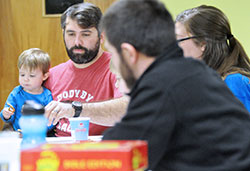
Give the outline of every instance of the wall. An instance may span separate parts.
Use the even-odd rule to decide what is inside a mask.
[[[250,1],[246,0],[236,0],[238,1],[232,0],[161,0],[166,6],[173,16],[173,18],[175,18],[177,14],[181,12],[186,9],[198,6],[203,4],[216,6],[224,12],[228,18],[230,22],[232,33],[241,43],[246,51],[249,57],[250,57],[250,31],[249,33],[250,27],[250,13],[249,9],[250,5]]]
[[[64,46],[62,31],[60,27],[60,17],[43,17],[42,4],[43,0],[0,0],[0,17],[1,15],[0,24],[0,70],[0,109],[2,109],[7,98],[12,89],[19,84],[18,82],[18,78],[17,59],[21,52],[25,50],[30,48],[37,47],[49,53],[51,57],[51,61],[52,67],[69,59],[68,58]],[[90,2],[100,7],[103,12],[115,0],[85,0],[86,2]],[[0,118],[0,131],[2,128],[2,122]]]

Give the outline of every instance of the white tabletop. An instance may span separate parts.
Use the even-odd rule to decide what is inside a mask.
[[[46,141],[49,143],[54,143],[52,144],[56,143],[63,144],[71,143],[75,143],[76,141],[70,136],[68,137],[46,137]],[[90,141],[94,141],[96,142],[101,141],[102,137],[102,135],[98,136],[89,136],[88,139]]]

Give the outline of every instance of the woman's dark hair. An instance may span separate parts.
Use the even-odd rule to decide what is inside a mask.
[[[186,30],[194,36],[197,36],[197,38],[192,40],[198,45],[205,43],[205,49],[202,55],[202,59],[206,62],[207,65],[214,69],[223,77],[231,73],[240,73],[246,76],[250,77],[250,61],[247,55],[239,41],[233,36],[228,19],[222,11],[215,7],[203,5],[198,7],[186,10],[177,16],[176,21],[181,23],[185,26]]]

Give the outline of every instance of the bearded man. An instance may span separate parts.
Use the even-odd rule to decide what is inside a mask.
[[[101,135],[103,131],[111,126],[122,117],[126,109],[128,101],[126,97],[122,97],[122,95],[118,89],[117,78],[115,74],[110,71],[110,66],[111,54],[102,50],[100,45],[103,41],[103,36],[99,30],[98,25],[102,15],[101,10],[96,6],[90,3],[80,3],[70,7],[65,11],[61,17],[61,25],[66,49],[70,60],[64,63],[58,65],[50,69],[50,75],[48,79],[45,83],[45,87],[51,90],[54,100],[46,106],[45,116],[48,118],[49,125],[52,121],[55,126],[54,133],[55,136],[70,136],[70,126],[68,118],[73,117],[86,116],[90,117],[90,122],[89,135]]]

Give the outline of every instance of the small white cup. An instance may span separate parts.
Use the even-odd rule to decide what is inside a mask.
[[[73,118],[69,118],[71,129],[71,135],[73,139],[77,141],[81,141],[88,140],[89,132],[89,124],[90,118],[88,117],[77,117]]]

